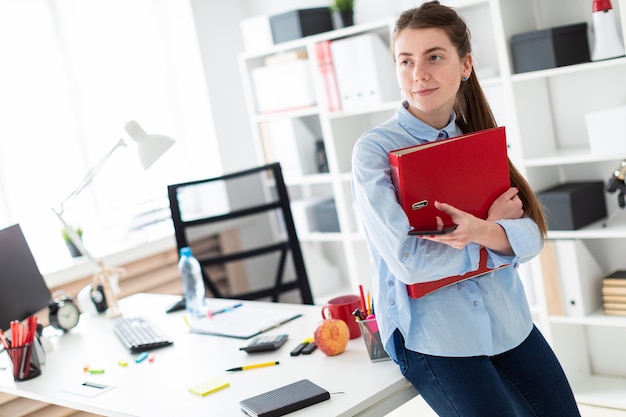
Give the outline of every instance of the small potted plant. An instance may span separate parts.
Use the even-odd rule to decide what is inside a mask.
[[[63,238],[70,253],[72,257],[78,257],[82,256],[82,255],[74,243],[71,239],[66,229],[62,229],[61,232]],[[75,228],[71,226],[75,232],[82,241],[83,230],[80,226]]]
[[[333,14],[333,20],[336,28],[351,26],[354,24],[354,4],[355,0],[333,0],[330,6],[330,8]]]

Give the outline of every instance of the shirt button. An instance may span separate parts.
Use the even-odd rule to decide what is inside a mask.
[[[478,306],[479,305],[479,301],[475,300],[473,303],[474,306]]]
[[[403,257],[406,258],[408,258],[409,254],[405,252],[404,254],[403,252]]]
[[[395,300],[392,300],[388,303],[392,306],[396,305],[395,304]]]

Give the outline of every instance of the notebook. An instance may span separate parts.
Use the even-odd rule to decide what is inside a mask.
[[[189,320],[190,332],[197,333],[245,339],[256,336],[264,332],[277,327],[303,315],[297,311],[266,308],[248,305],[244,305],[211,317],[196,318]]]
[[[298,381],[264,393],[244,400],[240,401],[240,405],[243,412],[249,416],[260,417],[278,417],[324,401],[330,399],[330,393],[324,389],[307,379],[303,379]]]

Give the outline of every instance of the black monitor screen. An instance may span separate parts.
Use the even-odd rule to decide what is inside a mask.
[[[0,329],[7,330],[10,326],[10,322],[14,320],[22,320],[48,306],[51,298],[51,294],[40,272],[19,224],[0,230]]]

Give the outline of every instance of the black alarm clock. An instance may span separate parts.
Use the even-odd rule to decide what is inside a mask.
[[[51,325],[56,328],[66,332],[77,326],[80,316],[80,310],[73,300],[68,294],[61,290],[54,293],[53,298],[49,306],[49,320]]]

